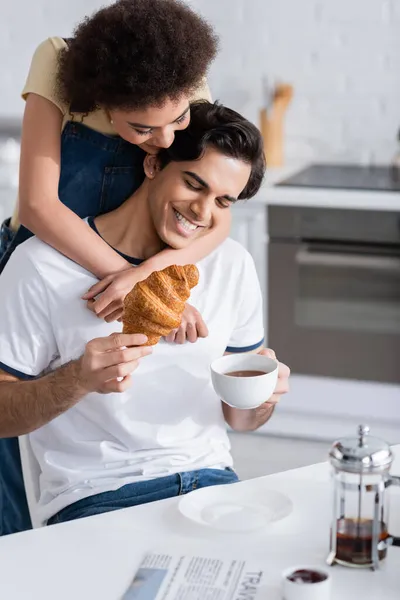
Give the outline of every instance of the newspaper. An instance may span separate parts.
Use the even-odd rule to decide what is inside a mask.
[[[130,586],[122,600],[256,600],[264,579],[264,571],[256,568],[246,561],[231,559],[219,559],[196,556],[173,555],[149,553],[144,558]]]

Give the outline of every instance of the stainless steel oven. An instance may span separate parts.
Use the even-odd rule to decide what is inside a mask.
[[[269,344],[291,367],[293,372],[307,374],[396,383],[400,383],[400,212],[345,210],[322,208],[270,206],[268,210],[269,249],[268,254],[268,328]]]

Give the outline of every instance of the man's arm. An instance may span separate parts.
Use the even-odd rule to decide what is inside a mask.
[[[152,348],[142,346],[147,340],[146,336],[135,334],[113,334],[109,337],[96,339],[86,344],[84,356],[44,376],[26,381],[22,381],[4,371],[0,371],[0,437],[13,437],[32,432],[63,413],[76,404],[87,394],[93,392],[103,393],[124,392],[131,384],[130,374],[137,368],[139,359],[151,353]]]
[[[81,385],[79,375],[79,361],[73,361],[51,373],[42,377],[26,381],[22,381],[4,371],[0,371],[0,437],[13,437],[29,433],[44,425],[67,410],[79,401],[87,392]]]
[[[262,405],[254,409],[239,409],[229,406],[222,401],[222,407],[225,420],[233,430],[242,432],[249,431],[253,431],[257,429],[267,422],[273,414],[275,406],[279,401],[281,396],[289,391],[289,384],[288,380],[290,375],[290,369],[282,363],[279,363],[278,378],[277,385],[273,395]],[[260,349],[257,353],[268,356],[271,358],[276,359],[275,353],[271,350],[267,349]]]

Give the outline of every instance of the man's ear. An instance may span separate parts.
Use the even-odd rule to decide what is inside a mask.
[[[157,155],[149,154],[145,156],[144,163],[144,169],[146,177],[153,180],[156,174],[160,169],[159,161]]]

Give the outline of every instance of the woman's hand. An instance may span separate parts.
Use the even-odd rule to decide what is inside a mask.
[[[87,301],[87,307],[99,317],[103,319],[107,322],[111,322],[122,319],[125,297],[131,291],[138,281],[142,280],[139,268],[133,267],[108,276],[91,287],[82,299]],[[199,337],[204,338],[208,336],[208,330],[200,314],[193,306],[186,304],[183,314],[181,324],[178,328],[174,330],[165,338],[167,342],[182,344],[187,340],[192,343],[196,342]]]
[[[133,267],[126,270],[115,273],[108,276],[91,287],[88,291],[81,299],[87,300],[87,307],[95,313],[98,317],[103,319],[107,322],[119,320],[122,318],[125,297],[141,279],[137,268]]]
[[[186,342],[186,340],[192,343],[196,342],[199,337],[204,338],[208,336],[208,330],[199,312],[194,307],[187,303],[182,316],[182,320],[179,328],[174,330],[165,338],[167,342],[182,344]]]

